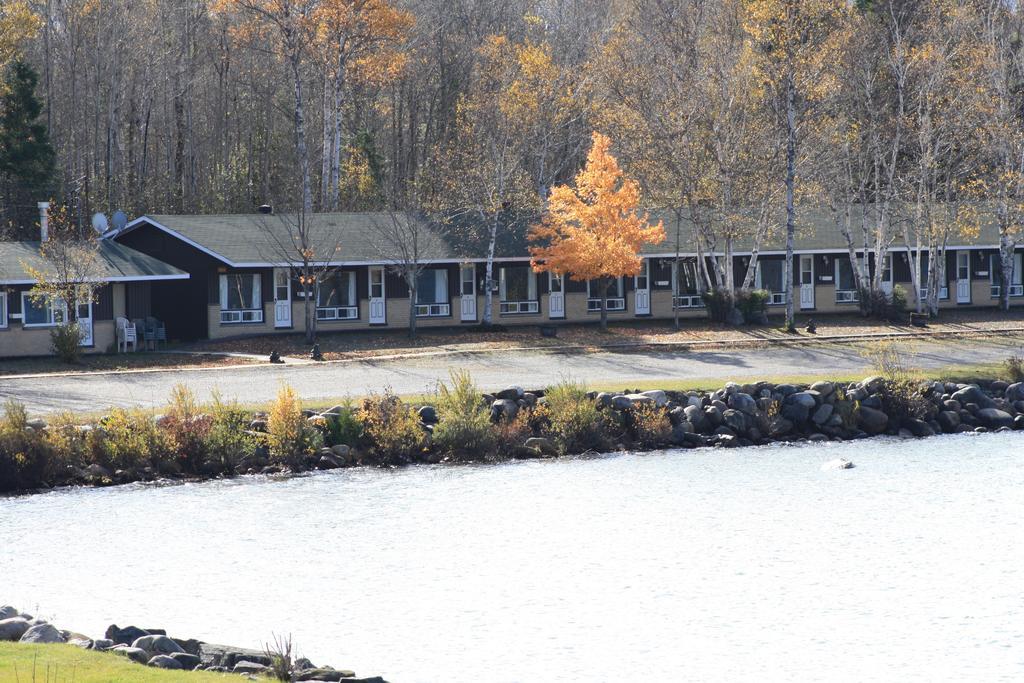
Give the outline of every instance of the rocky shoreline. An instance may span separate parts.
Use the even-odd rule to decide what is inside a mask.
[[[531,426],[548,402],[543,390],[527,391],[518,386],[479,396],[494,428],[522,423],[522,430],[508,430],[501,457],[515,459],[548,458],[586,451],[641,451],[667,448],[742,447],[784,442],[846,441],[874,436],[925,437],[948,433],[1024,430],[1024,382],[1010,383],[998,379],[978,384],[909,381],[875,376],[851,384],[821,381],[811,384],[729,383],[714,392],[649,390],[618,393],[586,392],[587,409],[598,411],[601,446],[572,450],[559,441],[551,426]],[[259,445],[230,464],[202,462],[190,472],[168,459],[130,469],[113,469],[95,462],[83,467],[67,466],[47,487],[82,485],[97,486],[161,480],[193,481],[248,474],[282,474],[351,467],[493,460],[493,454],[446,455],[431,445],[431,436],[443,417],[434,405],[410,406],[410,412],[423,434],[423,446],[408,455],[385,460],[370,447],[328,443],[286,460],[272,457],[268,447]],[[346,407],[338,406],[322,412],[303,410],[302,417],[311,431],[320,430],[326,442],[332,421],[340,420]],[[255,412],[246,418],[245,432],[258,439],[267,437],[268,414]],[[48,427],[42,419],[33,419],[25,428],[43,433]],[[102,423],[81,426],[77,430],[102,430]],[[151,418],[159,426],[164,417]]]
[[[103,638],[93,639],[75,632],[59,629],[48,621],[20,611],[11,606],[0,606],[0,641],[40,644],[66,643],[85,649],[107,652],[124,657],[141,665],[170,670],[190,670],[229,673],[245,675],[253,680],[272,675],[275,653],[251,649],[208,643],[200,640],[169,637],[164,629],[108,626]],[[324,666],[316,666],[308,659],[298,658],[289,665],[294,681],[343,681],[347,683],[386,683],[382,677],[357,678],[355,672]]]

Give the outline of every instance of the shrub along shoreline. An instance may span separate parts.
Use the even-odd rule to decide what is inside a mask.
[[[304,410],[294,391],[285,385],[267,412],[253,412],[216,398],[210,406],[200,406],[188,388],[176,387],[162,416],[139,410],[114,409],[100,420],[83,423],[70,414],[59,414],[50,420],[30,419],[22,405],[8,401],[0,418],[0,492],[27,492],[72,485],[108,485],[162,479],[198,480],[246,474],[270,474],[360,466],[402,466],[416,463],[485,462],[624,450],[752,446],[778,442],[848,440],[878,435],[917,437],[968,431],[1003,431],[1024,429],[1024,382],[990,381],[972,385],[915,379],[896,367],[852,384],[821,381],[811,384],[729,383],[714,392],[653,390],[617,393],[588,391],[584,385],[568,381],[535,392],[512,386],[491,394],[478,391],[468,374],[454,373],[430,404],[412,405],[388,391],[320,412]]]

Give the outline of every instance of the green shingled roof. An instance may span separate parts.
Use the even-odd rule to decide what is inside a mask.
[[[107,281],[129,281],[188,278],[188,274],[157,259],[117,243],[103,239],[99,244],[102,273],[102,278]],[[31,284],[34,280],[25,272],[25,264],[45,272],[46,264],[40,255],[38,241],[20,241],[18,242],[0,242],[0,284]]]
[[[295,214],[231,214],[227,215],[150,215],[131,223],[126,230],[131,230],[144,219],[174,233],[231,265],[282,263],[296,260],[291,234],[295,232],[297,223]],[[384,212],[368,213],[333,213],[315,214],[308,218],[310,234],[316,257],[341,262],[385,261],[389,259],[385,236],[392,228],[393,220],[415,220],[428,225],[424,219],[404,214],[393,216]],[[422,258],[450,260],[462,256],[445,240],[437,239],[424,248]],[[445,231],[440,226],[434,233],[440,235]]]
[[[295,229],[296,215],[231,214],[227,215],[147,215],[129,224],[128,231],[148,221],[174,233],[230,265],[276,264],[292,260],[283,255],[294,253],[289,235]],[[382,237],[395,217],[387,212],[313,214],[310,220],[318,254],[332,254],[335,263],[388,262],[396,259]],[[430,248],[423,250],[421,259],[447,261],[465,259],[486,259],[489,226],[471,214],[438,220],[403,213],[398,220],[417,221],[435,237]],[[801,208],[797,214],[796,251],[846,251],[846,244],[829,211],[818,208]],[[523,258],[528,256],[526,233],[537,217],[526,214],[510,215],[500,223],[496,252],[498,258]],[[695,253],[692,225],[687,217],[678,218],[672,211],[653,211],[651,220],[663,220],[667,238],[661,245],[647,245],[642,252],[652,255],[674,254],[676,225],[680,225],[681,253]],[[951,239],[949,246],[998,246],[998,232],[994,222],[982,226],[979,235],[970,239],[957,236]],[[759,247],[764,252],[782,252],[785,248],[783,216],[778,216],[777,225]],[[735,253],[749,252],[752,247],[750,240],[740,238],[734,246]],[[898,234],[892,247],[902,247],[902,237]],[[724,243],[719,242],[718,249],[724,249]]]

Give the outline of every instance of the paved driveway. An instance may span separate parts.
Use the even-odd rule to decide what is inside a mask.
[[[285,367],[268,365],[163,372],[102,374],[0,380],[0,399],[13,398],[27,405],[32,412],[47,412],[65,409],[97,411],[113,406],[158,406],[165,403],[172,385],[186,383],[205,401],[215,389],[225,398],[253,402],[272,398],[283,381],[289,383],[304,399],[323,399],[362,395],[388,386],[400,394],[429,392],[454,369],[467,369],[482,389],[496,389],[512,384],[541,388],[566,376],[594,384],[632,382],[650,387],[660,379],[702,378],[743,381],[774,375],[815,374],[823,377],[866,370],[865,362],[849,344],[684,352],[664,351],[584,354],[533,352],[473,354],[393,360],[298,365]],[[956,340],[915,344],[915,364],[922,368],[936,368],[958,363],[977,363],[1001,360],[1021,348],[1005,341]]]

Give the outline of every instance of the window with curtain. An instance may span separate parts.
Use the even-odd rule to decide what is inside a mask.
[[[621,277],[603,281],[607,283],[606,294],[607,298],[622,298],[624,295],[623,279]],[[588,281],[588,297],[597,299],[601,297],[600,286],[597,281]]]
[[[760,287],[775,293],[785,291],[784,280],[784,261],[776,259],[765,259],[758,261],[758,265],[760,281]]]
[[[1001,284],[1002,268],[1001,256],[997,253],[990,255],[990,265],[989,269],[990,279],[990,283],[997,286]],[[1020,285],[1024,280],[1024,273],[1022,273],[1022,253],[1015,253],[1013,260],[1013,272],[1011,276],[1011,285]]]
[[[222,323],[254,323],[263,321],[261,282],[261,274],[220,274],[220,304],[221,310],[220,319]]]
[[[682,259],[675,265],[676,274],[675,293],[678,296],[691,296],[701,293],[698,265],[696,259],[690,258]]]
[[[260,274],[221,274],[220,279],[220,302],[222,310],[235,310],[262,309],[261,278]]]
[[[836,290],[850,291],[855,289],[855,283],[853,270],[849,257],[837,257],[835,261],[836,281]]]
[[[425,269],[419,274],[417,281],[416,304],[437,304],[448,303],[448,288],[447,269]]]
[[[355,271],[336,273],[319,283],[317,291],[317,306],[322,308],[349,307],[356,305],[356,294]]]
[[[530,266],[512,266],[500,268],[500,301],[532,301],[537,299],[537,284],[536,275]]]

